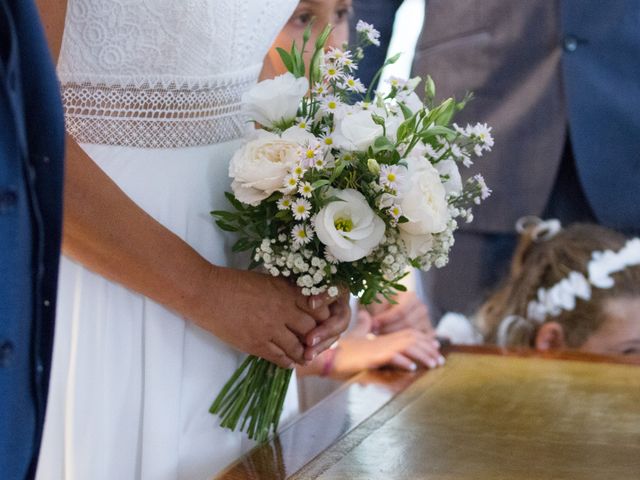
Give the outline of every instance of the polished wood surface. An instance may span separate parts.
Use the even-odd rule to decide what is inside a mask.
[[[397,372],[373,372],[360,375],[305,414],[270,443],[256,448],[218,478],[225,479],[439,479],[574,479],[640,478],[640,368],[622,363],[639,363],[634,359],[574,354],[540,354],[484,348],[454,348],[444,368],[412,374]]]

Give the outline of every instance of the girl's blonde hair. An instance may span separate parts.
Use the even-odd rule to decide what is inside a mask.
[[[508,276],[501,287],[482,305],[476,317],[476,322],[487,343],[497,343],[498,331],[503,320],[512,315],[520,317],[510,325],[503,339],[505,346],[526,346],[533,347],[538,329],[543,322],[555,321],[563,327],[566,345],[572,349],[581,346],[587,338],[601,327],[606,317],[606,302],[611,299],[640,296],[640,266],[629,267],[612,275],[615,282],[612,288],[593,288],[590,300],[577,299],[575,309],[562,311],[556,316],[546,316],[542,322],[527,318],[529,302],[535,299],[539,288],[549,289],[565,278],[573,271],[587,275],[587,267],[594,251],[612,250],[617,251],[623,247],[627,239],[621,234],[601,226],[590,224],[574,224],[546,240],[540,238],[533,225],[524,230],[516,248]]]

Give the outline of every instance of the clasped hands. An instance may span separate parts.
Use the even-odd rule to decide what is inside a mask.
[[[338,296],[333,298],[326,294],[309,297],[302,294],[300,289],[288,280],[259,273],[217,267],[214,282],[223,293],[217,296],[214,315],[209,315],[203,326],[222,340],[247,353],[264,358],[284,368],[289,368],[312,361],[318,354],[331,346],[347,328],[350,318],[349,293],[343,290]]]

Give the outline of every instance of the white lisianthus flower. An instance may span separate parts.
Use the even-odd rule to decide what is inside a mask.
[[[459,195],[462,191],[463,187],[462,181],[459,170],[455,161],[451,159],[447,159],[439,162],[434,166],[440,175],[446,175],[449,177],[447,181],[443,182],[444,187],[447,194]]]
[[[404,216],[409,220],[398,225],[400,231],[412,235],[428,235],[445,231],[449,218],[449,214],[445,188],[441,182],[439,173],[425,157],[411,157],[407,159],[408,170],[407,175],[407,185],[399,203]]]
[[[288,72],[277,77],[259,82],[241,97],[244,105],[244,112],[253,120],[266,127],[272,127],[279,122],[295,120],[300,102],[306,93],[308,87],[306,77],[297,78],[292,74]]]
[[[374,248],[378,246],[384,235],[385,229],[385,224],[370,207],[363,194],[353,189],[331,190],[330,195],[338,197],[341,201],[333,201],[319,211],[314,220],[314,226],[318,239],[327,246],[327,251],[339,261],[355,261],[368,255]]]
[[[383,130],[382,126],[375,123],[372,118],[372,111],[363,110],[358,112],[346,115],[339,120],[334,135],[334,143],[337,148],[353,151],[365,151],[368,147],[372,146],[376,138],[383,135]]]
[[[229,175],[233,180],[231,186],[234,194],[239,201],[255,206],[275,192],[280,191],[285,191],[285,179],[289,173],[295,166],[297,162],[296,150],[299,144],[284,139],[277,135],[263,130],[258,130],[254,137],[233,155],[229,167]]]

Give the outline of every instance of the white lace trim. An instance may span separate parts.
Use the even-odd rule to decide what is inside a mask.
[[[241,113],[241,95],[255,83],[259,67],[247,70],[244,75],[235,74],[231,77],[219,77],[205,81],[146,83],[132,83],[124,87],[116,85],[68,82],[63,84],[62,91],[68,132],[80,143],[106,144],[147,148],[176,148],[219,143],[238,138],[245,133],[247,126],[246,119]]]

